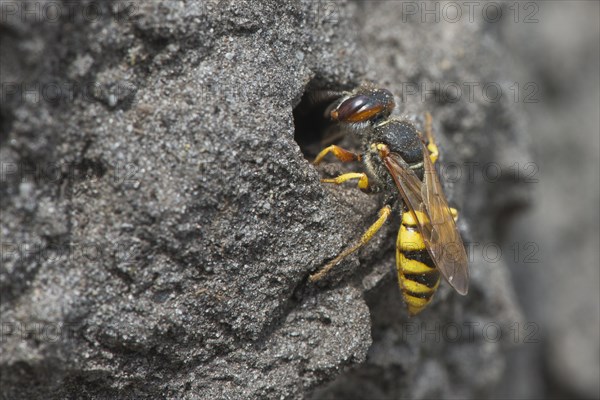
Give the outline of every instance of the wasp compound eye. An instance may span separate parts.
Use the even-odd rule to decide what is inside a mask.
[[[383,107],[379,102],[375,101],[370,97],[365,95],[358,95],[348,99],[343,102],[335,109],[331,113],[331,119],[344,122],[361,122],[367,120],[381,111]]]
[[[351,123],[358,123],[376,119],[381,116],[385,117],[389,115],[394,107],[393,95],[388,90],[378,90],[364,94],[360,94],[351,97],[342,102],[339,106],[332,110],[330,115],[332,120],[337,121]]]

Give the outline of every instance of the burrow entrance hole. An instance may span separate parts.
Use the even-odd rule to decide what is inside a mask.
[[[298,144],[305,158],[312,161],[323,148],[333,143],[337,143],[343,139],[344,135],[339,125],[333,123],[326,114],[327,108],[347,91],[351,90],[350,86],[337,85],[333,84],[325,84],[321,81],[317,79],[313,79],[307,86],[298,104],[293,110],[293,115],[295,127],[294,139]]]

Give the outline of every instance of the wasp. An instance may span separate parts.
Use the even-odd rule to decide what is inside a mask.
[[[334,145],[328,146],[319,153],[314,161],[317,166],[329,152],[342,162],[361,161],[366,171],[346,173],[334,178],[320,180],[326,183],[340,184],[352,180],[357,180],[358,188],[368,193],[384,193],[384,206],[380,209],[377,219],[354,245],[349,247],[309,278],[312,282],[317,281],[342,260],[369,242],[394,212],[398,212],[401,221],[396,243],[396,264],[399,285],[410,316],[418,314],[430,303],[439,285],[441,275],[460,295],[467,295],[469,275],[466,251],[456,225],[457,211],[449,206],[434,166],[439,154],[432,132],[432,119],[429,113],[424,114],[424,134],[417,130],[410,121],[390,116],[396,105],[391,91],[379,88],[360,87],[354,91],[347,93],[332,103],[325,111],[328,118],[354,132],[360,138],[362,151],[358,154]]]

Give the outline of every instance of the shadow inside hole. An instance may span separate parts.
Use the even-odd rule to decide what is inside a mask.
[[[318,88],[313,85],[309,84],[298,105],[294,108],[293,113],[295,128],[294,138],[304,155],[308,160],[312,160],[323,148],[341,139],[344,134],[338,124],[332,122],[327,114],[327,110],[330,105],[341,97],[348,88],[344,89],[340,87],[333,89],[328,89]]]

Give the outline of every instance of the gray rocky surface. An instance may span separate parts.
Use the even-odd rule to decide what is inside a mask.
[[[503,170],[533,160],[526,114],[506,93],[497,102],[478,89],[453,101],[450,87],[425,97],[406,83],[456,82],[465,90],[464,82],[509,84],[529,72],[520,60],[508,60],[510,23],[486,21],[481,15],[455,23],[425,23],[395,2],[253,2],[249,1],[64,3],[41,2],[40,18],[11,13],[16,2],[2,1],[6,16],[0,23],[2,102],[1,106],[2,222],[0,393],[6,398],[467,398],[491,396],[504,375],[508,351],[524,341],[513,339],[511,328],[523,329],[524,320],[504,257],[497,260],[480,250],[487,243],[505,242],[512,212],[533,203],[530,184],[512,176],[490,181],[477,166],[469,178],[466,166],[493,163]],[[446,179],[447,198],[461,210],[460,229],[466,241],[473,242],[470,293],[463,299],[443,284],[430,308],[409,320],[392,273],[397,222],[388,224],[370,245],[338,266],[326,280],[314,286],[306,278],[359,236],[375,216],[380,200],[348,186],[328,187],[319,182],[320,175],[337,173],[348,167],[331,162],[316,169],[306,159],[294,136],[293,110],[307,90],[350,88],[365,80],[375,81],[398,95],[398,114],[419,121],[424,110],[431,111],[442,151],[441,168],[457,165],[463,173],[462,179]],[[50,4],[63,6],[58,19],[42,13]]]

